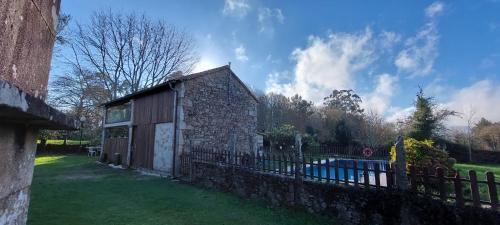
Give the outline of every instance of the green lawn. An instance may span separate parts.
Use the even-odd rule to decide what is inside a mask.
[[[65,140],[59,139],[61,140],[47,140],[46,144],[59,145],[63,145],[64,141]],[[80,144],[80,140],[67,140],[66,144],[69,145],[78,145]],[[81,144],[88,144],[89,142],[90,141],[84,140],[82,140]],[[37,144],[40,144],[40,140],[37,140]]]
[[[141,175],[133,171],[113,169],[96,164],[93,159],[83,156],[45,156],[36,158],[36,163],[31,195],[28,224],[32,225],[39,224],[90,224],[95,225],[104,224],[216,224],[331,224],[330,220],[295,210],[280,208],[269,208],[263,203],[259,201],[241,199],[231,194],[199,188],[166,179]]]
[[[489,171],[494,173],[495,175],[495,179],[496,181],[500,181],[500,165],[496,164],[487,164],[467,163],[458,163],[453,167],[456,169],[460,172],[461,177],[468,176],[468,171],[471,170],[475,170],[479,180],[485,180],[485,173]]]
[[[500,181],[500,165],[494,164],[488,164],[466,163],[458,163],[453,167],[459,171],[461,177],[469,177],[468,172],[470,170],[475,170],[477,175],[477,179],[481,181],[486,181],[486,177],[485,173],[489,171],[495,173],[495,181],[498,182]],[[489,190],[487,184],[480,183],[478,185],[479,189],[479,193],[481,200],[490,201],[489,194]],[[465,183],[464,192],[464,197],[471,199],[471,192],[470,183]],[[497,188],[500,188],[500,186],[497,185]]]

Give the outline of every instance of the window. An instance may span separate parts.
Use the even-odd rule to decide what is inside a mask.
[[[106,128],[105,137],[108,138],[128,138],[128,130],[129,132],[128,126],[120,126],[116,127]]]
[[[131,106],[130,102],[124,104],[107,108],[106,113],[106,122],[107,124],[114,123],[129,121],[131,117]]]

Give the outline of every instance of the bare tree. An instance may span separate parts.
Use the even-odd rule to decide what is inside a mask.
[[[485,128],[480,130],[478,133],[478,135],[485,144],[493,151],[498,151],[498,147],[500,144],[500,123],[497,122]]]
[[[378,147],[386,145],[396,138],[397,134],[395,126],[393,124],[386,122],[382,116],[370,110],[363,116],[363,121],[361,122],[360,133],[360,141],[363,145],[371,147]]]
[[[101,11],[93,13],[90,24],[77,24],[77,28],[70,41],[76,55],[71,60],[76,64],[91,71],[95,71],[100,77],[104,86],[110,91],[112,100],[124,94],[135,92],[143,88],[152,86],[163,82],[169,74],[177,71],[190,72],[197,59],[192,38],[188,33],[162,21],[153,21],[144,15],[114,13],[110,11]]]
[[[474,124],[473,120],[474,122],[476,112],[472,105],[470,105],[468,110],[465,115],[466,116],[467,124],[467,137],[468,153],[468,157],[469,161],[472,161],[472,137],[473,139],[472,130]]]

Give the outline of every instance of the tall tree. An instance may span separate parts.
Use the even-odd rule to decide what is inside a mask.
[[[374,147],[379,147],[388,144],[396,139],[396,132],[394,124],[386,122],[382,116],[372,111],[370,111],[363,116],[363,120],[361,122],[360,131],[360,135],[359,142],[365,146]]]
[[[313,109],[313,103],[310,101],[305,100],[299,95],[297,94],[291,97],[290,98],[290,109],[291,113],[290,117],[290,122],[295,125],[295,126],[300,132],[304,133],[306,130],[306,125],[308,122],[309,117],[313,114],[314,110]]]
[[[498,151],[499,150],[500,142],[500,123],[497,123],[490,125],[482,129],[478,132],[478,135],[481,141],[483,141],[489,148],[490,149],[494,151]]]
[[[410,119],[410,125],[409,136],[415,139],[420,140],[430,139],[434,137],[439,136],[441,131],[445,129],[443,122],[448,116],[456,115],[456,112],[445,109],[438,109],[434,103],[433,98],[425,96],[421,87],[416,96],[415,107],[415,111]]]
[[[500,122],[493,123],[489,121],[484,118],[482,118],[476,125],[473,129],[474,135],[474,136],[478,141],[480,145],[478,146],[483,149],[487,149],[495,151],[498,151],[500,147]]]
[[[328,96],[324,98],[324,105],[343,111],[348,114],[359,115],[363,113],[364,111],[360,106],[360,105],[362,101],[360,97],[356,94],[355,94],[353,90],[333,90],[331,94]]]
[[[72,60],[78,60],[83,67],[91,71],[95,71],[102,76],[102,81],[106,88],[111,91],[112,100],[124,94],[138,91],[143,88],[162,83],[168,75],[178,71],[186,73],[190,71],[197,60],[193,42],[191,36],[186,32],[162,21],[153,21],[144,15],[114,13],[110,11],[100,11],[93,14],[89,24],[77,24],[77,29],[71,39],[71,44],[76,53]]]

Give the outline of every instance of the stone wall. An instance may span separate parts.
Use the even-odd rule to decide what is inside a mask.
[[[27,214],[29,203],[29,192],[32,180],[35,154],[36,130],[32,129],[27,129],[23,126],[2,124],[0,127],[0,157],[1,161],[0,166],[0,224],[26,224]]]
[[[51,57],[54,43],[60,4],[60,0],[0,0],[0,118],[0,225],[26,224],[29,202],[29,192],[33,175],[36,139],[38,128],[75,128],[75,121],[66,117],[61,113],[45,104],[44,100],[46,96]]]
[[[60,1],[30,0],[0,0],[0,49],[2,53],[0,55],[0,80],[6,80],[18,87],[30,95],[43,100],[46,96],[49,71],[53,45],[55,38],[55,30],[57,26],[58,16]]]
[[[208,74],[184,81],[181,89],[179,93],[181,101],[178,102],[182,108],[177,114],[183,114],[177,118],[184,118],[180,123],[181,135],[180,140],[184,142],[184,148],[198,146],[223,150],[239,149],[238,151],[250,152],[255,150],[256,136],[257,113],[256,110],[257,102],[234,74],[228,67],[223,67]]]
[[[500,213],[496,211],[469,207],[457,208],[437,200],[421,197],[409,192],[405,192],[357,188],[309,181],[297,182],[294,178],[256,172],[241,169],[202,163],[194,163],[190,182],[200,186],[218,189],[222,191],[235,193],[241,197],[262,199],[274,206],[284,206],[301,208],[315,214],[328,216],[344,224],[368,224],[372,225],[379,224],[391,225],[396,224],[414,225],[427,224],[473,224],[484,225],[500,224]]]

